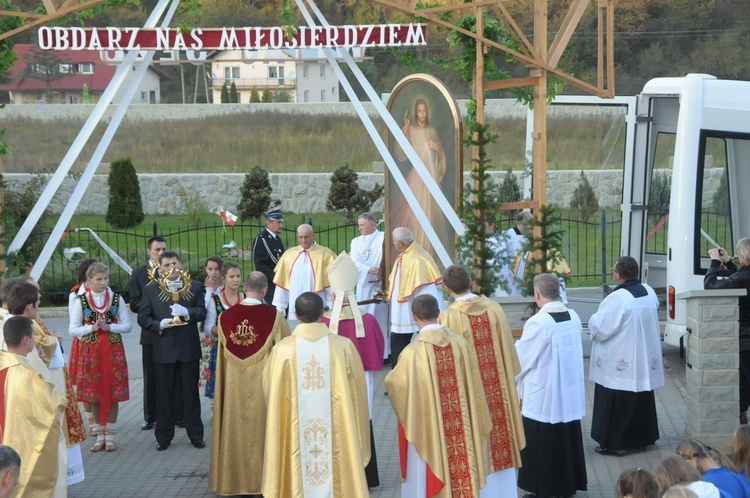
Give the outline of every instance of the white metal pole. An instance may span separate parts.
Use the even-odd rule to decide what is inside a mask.
[[[59,218],[50,236],[30,272],[30,276],[38,280],[52,256],[71,219],[84,195],[126,112],[137,90],[140,82],[145,74],[154,55],[154,51],[148,51],[137,69],[132,82],[126,90],[125,94],[78,183]],[[162,28],[168,27],[175,12],[180,0],[172,0],[172,5],[162,21]],[[170,0],[160,0],[166,3]]]
[[[438,257],[445,267],[450,266],[452,261],[435,231],[399,169],[381,137],[344,74],[336,60],[333,49],[324,49],[323,51],[334,72],[337,76],[373,142],[391,171],[395,180],[412,209],[414,214],[434,248]],[[315,24],[306,8],[300,0],[296,0],[299,8],[307,22],[312,28]]]
[[[138,55],[136,51],[130,51],[117,69],[115,74],[67,153],[53,175],[27,218],[9,246],[8,253],[18,252],[26,241],[68,173],[73,164],[82,151],[115,95],[129,73]],[[158,4],[144,25],[144,28],[154,28],[170,0],[160,0]]]

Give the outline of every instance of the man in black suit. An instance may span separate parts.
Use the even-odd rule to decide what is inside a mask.
[[[138,314],[144,288],[155,279],[158,269],[158,258],[167,248],[166,239],[156,236],[150,238],[147,243],[147,253],[150,259],[146,264],[132,271],[129,287],[129,305],[132,312]],[[154,339],[152,335],[144,329],[141,329],[140,342],[142,349],[143,386],[143,401],[144,421],[140,427],[144,430],[153,429],[156,418],[156,387],[153,370],[153,345]]]
[[[274,275],[274,269],[279,259],[286,249],[280,237],[283,227],[284,220],[280,210],[271,210],[266,213],[265,229],[260,232],[253,241],[252,252],[253,260],[256,270],[261,272],[267,277],[269,284],[268,291],[264,298],[266,303],[271,305],[276,287],[273,283]]]
[[[173,440],[175,423],[172,405],[172,398],[176,385],[181,389],[185,428],[192,444],[197,448],[205,447],[203,427],[198,387],[199,379],[199,362],[202,355],[199,336],[198,323],[204,321],[206,317],[203,283],[192,279],[189,293],[181,298],[175,305],[169,297],[165,302],[158,281],[145,286],[143,297],[139,307],[138,322],[142,329],[153,337],[153,357],[156,386],[156,421],[155,434],[158,451],[166,450]],[[173,268],[181,268],[179,254],[166,250],[159,257],[159,270],[162,275],[169,273]],[[187,324],[180,326],[171,326],[173,316],[180,316]],[[178,280],[179,276],[175,271],[173,279]]]

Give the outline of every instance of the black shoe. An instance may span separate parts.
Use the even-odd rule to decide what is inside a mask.
[[[604,455],[623,456],[626,454],[626,450],[611,450],[597,446],[593,449],[597,454]]]
[[[158,443],[156,446],[156,450],[159,451],[163,451],[168,449],[170,445],[171,444],[166,443],[164,444]]]
[[[141,426],[141,429],[144,430],[150,430],[154,429],[155,423],[153,422],[144,421]]]
[[[193,441],[191,442],[194,447],[200,449],[205,448],[206,445],[204,441],[203,440],[199,440],[197,441]]]
[[[180,428],[185,428],[185,424],[184,420],[180,419],[179,420],[175,420],[175,425]]]

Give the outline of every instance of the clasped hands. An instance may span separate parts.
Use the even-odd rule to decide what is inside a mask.
[[[92,332],[95,332],[100,330],[102,331],[109,332],[111,329],[110,325],[102,318],[99,318],[92,326]]]
[[[179,304],[174,304],[170,306],[173,317],[188,317],[189,315],[187,308]],[[172,323],[173,318],[165,318],[160,321],[160,331],[174,326]]]

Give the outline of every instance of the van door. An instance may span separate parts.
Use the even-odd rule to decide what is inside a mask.
[[[621,241],[621,255],[631,255],[640,262],[641,279],[662,293],[666,286],[668,216],[672,174],[672,163],[679,106],[679,100],[675,97],[658,97],[643,95],[639,101],[634,145],[633,162],[630,172],[627,163],[623,186],[623,219]]]

